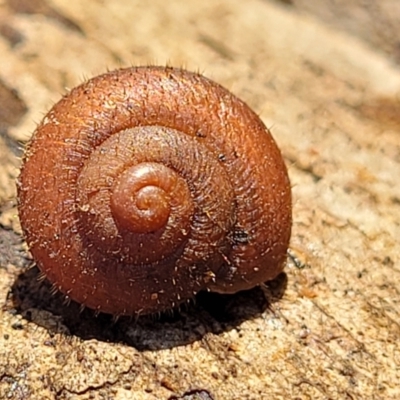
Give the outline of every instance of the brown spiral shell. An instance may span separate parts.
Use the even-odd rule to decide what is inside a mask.
[[[18,184],[19,212],[21,224],[32,254],[38,266],[56,288],[69,298],[95,310],[118,315],[135,315],[156,312],[176,306],[202,290],[230,293],[253,287],[276,276],[283,268],[291,230],[291,193],[287,171],[278,148],[266,127],[249,107],[221,86],[198,74],[167,67],[136,67],[110,72],[92,79],[74,89],[53,107],[40,124],[27,148]]]

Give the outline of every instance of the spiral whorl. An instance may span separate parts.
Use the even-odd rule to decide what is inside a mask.
[[[279,151],[268,131],[256,115],[242,102],[225,89],[200,75],[177,69],[158,67],[139,67],[119,70],[97,77],[74,89],[54,106],[38,128],[27,149],[18,185],[20,220],[33,256],[40,268],[58,289],[73,299],[93,309],[119,315],[156,312],[176,305],[203,289],[225,292],[232,292],[252,287],[277,275],[282,269],[290,236],[291,218],[290,188],[286,170]]]

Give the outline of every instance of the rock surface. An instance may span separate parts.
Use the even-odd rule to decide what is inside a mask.
[[[0,0],[0,212],[0,398],[17,399],[395,399],[399,398],[400,370],[399,328],[400,312],[400,259],[397,242],[400,235],[400,69],[398,65],[398,22],[395,1],[385,0],[372,9],[372,2],[352,1],[195,1],[79,0]],[[39,280],[21,236],[17,218],[14,180],[18,173],[21,144],[27,141],[43,114],[66,90],[107,69],[150,63],[167,64],[199,71],[227,87],[253,107],[272,130],[288,165],[294,195],[294,222],[290,256],[284,275],[264,287],[232,296],[199,295],[196,302],[166,316],[114,321],[104,314],[97,317],[75,304],[64,305],[62,295],[53,293],[48,282]]]

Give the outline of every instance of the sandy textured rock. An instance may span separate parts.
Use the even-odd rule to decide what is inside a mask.
[[[79,0],[0,0],[0,160],[0,399],[177,399],[186,394],[186,399],[399,399],[400,371],[399,328],[400,306],[400,269],[398,243],[400,232],[400,75],[394,42],[381,39],[396,35],[397,20],[388,0],[380,2],[374,24],[374,39],[365,34],[372,8],[359,1],[325,3],[330,6],[322,12],[317,2],[287,1],[171,1],[102,0],[83,2]],[[88,309],[80,313],[78,304],[66,305],[34,268],[21,238],[17,220],[14,180],[17,175],[22,143],[28,140],[37,122],[62,93],[89,77],[115,67],[150,63],[169,64],[203,72],[248,102],[271,129],[286,159],[293,187],[294,221],[291,254],[285,273],[264,288],[229,297],[201,294],[194,303],[174,313],[132,321],[126,318],[115,321],[104,315],[96,317]],[[342,14],[352,20],[351,30],[346,18],[341,25]],[[311,9],[321,20],[310,16]]]

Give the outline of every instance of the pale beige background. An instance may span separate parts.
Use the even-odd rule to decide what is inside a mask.
[[[398,1],[367,2],[357,1],[168,0],[139,1],[133,0],[7,0],[0,0],[0,306],[0,399],[165,399],[182,396],[190,390],[205,389],[216,399],[400,399],[400,327],[400,266],[399,262],[400,212],[400,90]],[[122,320],[114,324],[106,315],[96,318],[88,310],[79,315],[77,305],[63,306],[61,295],[51,295],[48,283],[37,283],[37,271],[21,269],[31,263],[19,235],[14,182],[19,170],[20,144],[26,142],[44,113],[66,90],[107,69],[149,63],[174,65],[200,71],[227,87],[253,107],[272,130],[287,162],[293,187],[294,221],[291,250],[296,262],[289,259],[285,276],[265,289],[222,299],[202,297],[176,314],[136,321]],[[208,304],[220,300],[220,310]]]

